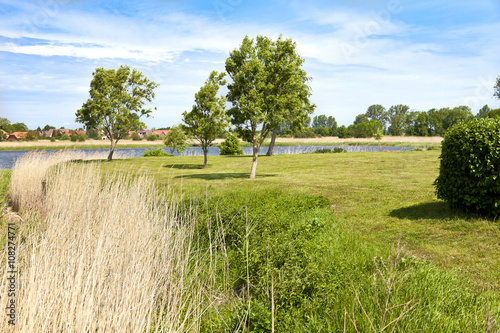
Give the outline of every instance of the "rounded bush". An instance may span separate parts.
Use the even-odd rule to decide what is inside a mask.
[[[220,148],[220,155],[242,155],[243,153],[243,149],[240,145],[240,143],[237,137],[231,134],[229,134],[226,138],[226,140],[221,143]]]
[[[437,197],[450,203],[452,207],[483,214],[495,216],[500,214],[500,119],[493,119],[481,118],[462,122],[447,131],[443,139],[439,175],[435,182]]]

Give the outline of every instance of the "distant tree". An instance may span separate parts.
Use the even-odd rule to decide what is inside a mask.
[[[2,129],[8,133],[12,133],[13,131],[13,129],[10,121],[6,118],[0,118],[0,129]]]
[[[48,131],[52,129],[57,129],[53,126],[47,125],[45,125],[42,129],[43,132]]]
[[[354,132],[353,125],[351,125],[347,127],[345,125],[341,125],[343,126],[338,127],[338,137],[341,138],[349,138],[354,136]]]
[[[337,131],[338,125],[336,120],[333,116],[329,116],[327,119],[327,127],[330,136],[337,136]]]
[[[137,132],[133,132],[131,135],[131,139],[135,141],[140,141],[141,139],[138,134]]]
[[[500,108],[498,109],[496,109],[490,110],[486,116],[488,118],[495,118],[500,117]]]
[[[337,123],[334,117],[333,116],[319,115],[318,115],[313,118],[312,122],[312,126],[311,126],[316,134],[319,134],[323,136],[329,136],[327,135],[336,136],[337,134]]]
[[[275,43],[267,37],[257,36],[255,41],[246,36],[239,48],[232,51],[226,61],[226,71],[233,82],[228,85],[228,100],[234,105],[228,112],[232,123],[244,139],[253,143],[253,158],[250,179],[255,178],[259,151],[262,144],[268,135],[272,133],[274,138],[280,124],[285,120],[290,121],[297,130],[304,126],[305,115],[312,112],[315,106],[309,102],[310,90],[306,83],[310,80],[305,71],[301,68],[304,61],[295,51],[296,45],[290,38],[285,40],[280,36]]]
[[[389,130],[390,134],[394,136],[398,136],[403,135],[405,130],[406,116],[409,110],[409,106],[400,104],[399,105],[391,106],[388,112],[390,124]]]
[[[0,141],[3,141],[7,139],[7,135],[4,131],[0,131]]]
[[[379,143],[379,151],[381,151],[381,140],[383,136],[383,129],[381,128],[377,128],[376,133],[375,131],[374,137]]]
[[[376,133],[380,130],[382,130],[382,125],[379,121],[375,120],[371,120],[369,121],[368,120],[358,123],[353,126],[354,133],[354,137],[359,138],[365,138],[374,137]]]
[[[176,149],[179,154],[183,152],[186,147],[188,146],[187,142],[187,138],[184,132],[180,126],[175,126],[171,128],[171,129],[167,134],[164,140],[164,144],[169,148],[172,155],[173,155]]]
[[[444,134],[443,123],[445,117],[449,109],[450,108],[443,108],[438,110],[438,109],[433,108],[427,112],[429,125],[430,135],[435,136],[441,136]]]
[[[477,118],[482,118],[486,116],[490,111],[491,110],[488,105],[484,105],[480,110],[479,108],[479,111],[477,115]]]
[[[362,124],[360,123],[367,122],[369,120],[367,116],[365,115],[367,114],[358,114],[355,119],[353,125]]]
[[[448,109],[448,110],[443,121],[443,130],[445,131],[451,127],[459,123],[472,117],[473,117],[473,115],[471,111],[471,108],[467,106],[459,106],[452,109]]]
[[[497,79],[496,83],[494,87],[494,96],[498,98],[496,99],[500,99],[500,75]]]
[[[29,130],[26,135],[25,140],[28,141],[32,141],[36,140],[39,136],[37,131]]]
[[[238,138],[232,134],[230,134],[226,137],[225,141],[222,142],[220,146],[220,155],[242,155],[243,153],[243,149],[241,146]]]
[[[122,138],[127,136],[129,131],[137,127],[145,126],[139,120],[142,115],[148,117],[153,110],[144,108],[146,102],[151,103],[155,97],[154,89],[159,85],[148,79],[139,71],[122,65],[118,70],[111,69],[97,68],[93,74],[93,78],[90,84],[90,97],[76,113],[76,121],[84,124],[86,128],[99,129],[105,134],[110,141],[110,150],[107,161],[111,161],[117,142]]]
[[[15,132],[27,132],[29,130],[26,124],[18,122],[19,123],[16,123],[12,124],[12,131]]]
[[[227,83],[224,77],[226,73],[219,73],[216,71],[212,71],[205,83],[195,95],[195,104],[190,112],[184,111],[182,120],[186,124],[185,128],[188,135],[194,137],[200,144],[204,154],[204,161],[203,168],[207,168],[207,163],[208,149],[221,132],[223,132],[229,125],[229,120],[225,111],[226,103],[226,99],[224,95],[217,96],[219,89]]]
[[[317,129],[326,128],[327,126],[327,116],[325,115],[315,115],[312,121],[312,127],[313,129]]]
[[[429,117],[427,112],[419,111],[414,111],[409,113],[408,112],[406,123],[406,135],[419,136],[429,136]]]
[[[369,106],[365,114],[368,118],[370,120],[375,120],[379,121],[382,125],[384,130],[385,130],[387,125],[388,119],[388,114],[386,110],[382,105],[376,104],[374,105]]]
[[[96,129],[92,129],[92,128],[90,129],[86,129],[86,133],[88,138],[95,139],[100,139],[99,131]]]

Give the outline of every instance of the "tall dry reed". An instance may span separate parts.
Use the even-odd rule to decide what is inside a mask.
[[[104,176],[97,163],[60,163],[75,158],[70,156],[46,156],[42,154],[34,154],[16,163],[12,173],[10,195],[17,208],[23,212],[24,222],[18,222],[17,249],[16,323],[15,330],[22,332],[180,332],[196,330],[208,293],[205,279],[201,278],[205,271],[203,255],[192,251],[194,214],[188,212],[181,216],[172,198],[156,191],[153,183],[145,177],[134,178],[117,175]],[[3,310],[0,314],[0,331],[7,332],[12,329]],[[7,285],[7,269],[2,264],[2,290]],[[3,291],[0,300],[2,307],[9,301]]]

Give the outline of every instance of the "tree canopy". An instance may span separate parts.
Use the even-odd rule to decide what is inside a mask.
[[[93,74],[93,78],[90,84],[90,97],[76,113],[76,121],[85,125],[87,129],[99,129],[107,136],[110,141],[110,152],[107,159],[111,161],[116,144],[121,138],[125,138],[130,130],[146,126],[139,120],[141,116],[150,116],[152,110],[145,107],[146,102],[152,103],[155,96],[154,91],[158,84],[148,79],[139,71],[122,65],[118,70],[112,69],[97,68]]]
[[[232,123],[242,137],[253,144],[253,162],[249,178],[255,178],[258,154],[261,145],[270,132],[274,132],[283,121],[288,121],[296,128],[303,126],[307,114],[312,113],[316,105],[309,103],[310,90],[307,83],[310,79],[301,67],[305,60],[296,53],[296,44],[290,39],[284,39],[280,36],[276,42],[264,36],[259,36],[254,40],[246,36],[239,48],[232,51],[226,61],[226,71],[232,81],[228,86],[228,100],[234,105],[228,112]]]
[[[207,160],[208,148],[211,144],[229,125],[229,120],[225,112],[226,102],[225,95],[217,96],[220,87],[227,83],[224,77],[226,73],[219,73],[216,71],[212,71],[204,86],[195,94],[195,104],[190,112],[185,111],[183,114],[183,120],[187,134],[194,137],[200,144],[204,153],[204,163],[203,168],[207,167]]]
[[[183,152],[186,147],[188,146],[186,140],[187,140],[186,136],[184,132],[180,126],[175,126],[171,128],[171,129],[167,134],[164,140],[164,144],[169,148],[172,155],[173,155],[176,150],[179,154]]]

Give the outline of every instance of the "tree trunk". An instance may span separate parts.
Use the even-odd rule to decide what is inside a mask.
[[[255,179],[257,164],[258,157],[259,147],[258,147],[254,145],[253,150],[253,160],[249,179]]]
[[[111,140],[110,151],[108,156],[107,159],[109,161],[113,160],[112,159],[112,157],[114,152],[115,146],[116,148],[117,141],[115,142],[112,138]]]
[[[277,128],[273,131],[272,135],[268,151],[266,155],[269,156],[273,156],[273,151],[277,134],[278,129]]]
[[[207,161],[208,147],[203,147],[204,157],[204,163],[203,168],[206,168],[207,166]]]

